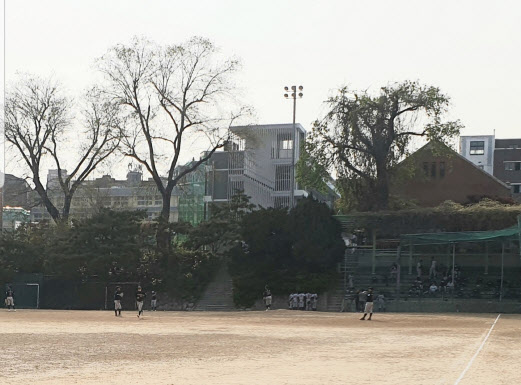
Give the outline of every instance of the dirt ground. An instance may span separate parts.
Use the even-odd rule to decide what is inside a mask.
[[[142,320],[137,318],[134,312],[124,312],[122,318],[116,318],[110,311],[24,311],[10,312],[0,311],[0,361],[2,365],[0,384],[141,384],[249,384],[373,384],[454,384],[482,343],[497,315],[435,314],[375,314],[372,321],[359,321],[359,314],[285,311],[257,312],[147,312]],[[501,315],[488,340],[459,384],[464,385],[521,384],[521,315]]]

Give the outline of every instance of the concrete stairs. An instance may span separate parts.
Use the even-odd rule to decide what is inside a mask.
[[[358,262],[360,250],[356,249],[353,253],[349,248],[344,255],[344,260],[339,265],[338,270],[340,277],[334,289],[328,292],[326,311],[335,312],[339,312],[342,306],[342,302],[346,291],[349,285],[348,279],[349,275],[356,276],[358,266]]]
[[[213,280],[209,284],[198,303],[196,304],[195,311],[228,311],[235,310],[235,306],[233,302],[233,286],[231,276],[229,275],[225,262],[217,272]]]

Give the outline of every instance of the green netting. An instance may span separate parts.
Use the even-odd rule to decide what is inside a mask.
[[[443,232],[435,233],[405,234],[401,236],[400,243],[403,246],[429,244],[444,244],[468,242],[499,241],[500,242],[508,239],[515,240],[521,240],[521,229],[520,225],[501,230],[489,231],[460,232],[444,233]]]

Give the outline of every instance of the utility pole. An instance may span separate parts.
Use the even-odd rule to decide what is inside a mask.
[[[297,98],[303,98],[303,86],[299,86],[298,89],[299,92],[297,94],[297,86],[290,86],[292,87],[285,86],[284,88],[285,92],[284,96],[286,99],[293,98],[293,115],[292,138],[292,159],[291,168],[290,191],[290,209],[295,208],[295,157],[296,135],[296,104]],[[291,87],[291,95],[288,94]]]

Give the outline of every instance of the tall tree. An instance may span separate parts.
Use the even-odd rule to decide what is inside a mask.
[[[34,188],[46,209],[55,222],[67,222],[74,193],[90,174],[118,148],[121,138],[118,119],[113,106],[99,98],[99,93],[93,90],[87,94],[84,115],[83,129],[78,129],[74,122],[73,101],[65,95],[60,84],[51,80],[28,75],[22,78],[8,90],[5,107],[5,136],[7,141],[19,154],[28,168]],[[63,204],[61,208],[56,207],[57,203],[52,201],[50,192],[41,180],[42,167],[53,163],[57,170],[58,184],[57,188],[63,198]],[[65,167],[73,170],[69,173],[65,173]],[[74,147],[78,151],[71,151]]]
[[[312,154],[324,164],[335,169],[339,179],[348,184],[354,184],[358,187],[350,190],[361,192],[365,196],[361,199],[370,204],[366,208],[372,210],[388,209],[389,200],[389,180],[392,168],[408,154],[412,138],[421,137],[446,141],[458,134],[462,126],[459,121],[443,121],[442,119],[450,104],[450,99],[436,87],[422,85],[417,82],[406,81],[381,88],[379,94],[374,96],[367,91],[355,92],[343,88],[326,102],[329,111],[324,118],[315,122],[308,147]]]
[[[98,62],[100,71],[105,75],[106,82],[105,93],[117,104],[122,107],[129,121],[124,142],[124,154],[140,163],[151,175],[163,200],[157,235],[158,248],[165,251],[170,248],[170,238],[168,229],[171,207],[171,194],[178,181],[208,159],[219,148],[223,147],[227,139],[227,129],[237,117],[241,115],[242,109],[235,111],[229,108],[233,89],[230,76],[237,71],[239,63],[234,59],[220,60],[215,46],[208,40],[195,37],[180,45],[159,46],[147,40],[134,38],[129,45],[120,44],[111,48]],[[178,174],[176,170],[182,151],[190,150],[188,142],[196,140],[201,144],[208,143],[202,156]]]

